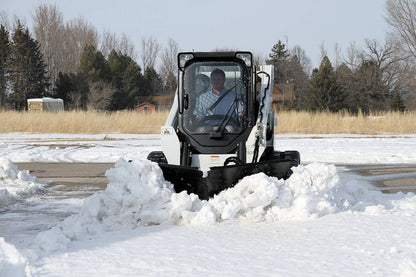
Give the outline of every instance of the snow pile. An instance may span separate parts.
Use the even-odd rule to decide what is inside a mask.
[[[51,251],[57,249],[64,249],[71,240],[82,239],[86,236],[108,231],[133,228],[157,224],[188,224],[193,225],[214,224],[226,221],[265,222],[312,219],[343,211],[360,212],[372,215],[388,213],[398,213],[406,215],[416,215],[416,198],[414,194],[404,194],[389,195],[369,190],[359,183],[353,181],[344,185],[340,180],[334,165],[314,163],[294,168],[292,176],[286,181],[260,174],[245,177],[234,187],[222,192],[208,201],[202,201],[195,195],[189,195],[185,192],[175,193],[172,184],[164,180],[162,171],[156,164],[146,160],[131,162],[120,159],[113,168],[105,172],[109,182],[107,189],[85,199],[80,214],[69,217],[59,226],[37,235],[36,242],[39,248],[44,251]]]
[[[11,276],[15,277],[22,276],[27,276],[27,261],[18,251],[14,246],[5,242],[4,238],[0,237],[0,276],[6,276],[4,277]]]
[[[37,178],[29,174],[29,171],[25,170],[19,170],[16,165],[9,160],[3,159],[0,158],[0,204],[7,204],[19,198],[24,198],[44,190],[44,183],[40,182]]]

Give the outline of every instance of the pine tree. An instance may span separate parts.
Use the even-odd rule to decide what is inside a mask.
[[[76,87],[74,80],[74,73],[65,73],[59,72],[58,75],[57,79],[55,81],[54,96],[63,100],[66,107],[71,104],[70,103],[70,93],[77,90]]]
[[[277,64],[281,61],[287,60],[288,59],[290,55],[288,50],[286,48],[285,44],[284,44],[279,40],[277,44],[274,45],[271,51],[273,52],[269,54],[269,57],[270,59],[266,61],[270,64],[276,65]]]
[[[169,72],[166,78],[166,80],[164,90],[165,94],[170,95],[174,95],[175,92],[177,87],[177,79],[175,75],[171,72]]]
[[[354,88],[356,101],[359,108],[362,112],[367,113],[371,111],[377,111],[384,110],[388,109],[388,104],[387,97],[389,89],[383,80],[381,69],[375,60],[363,60],[360,65],[354,73]]]
[[[59,72],[58,77],[55,84],[54,95],[55,96],[64,100],[65,107],[69,109],[73,108],[78,109],[86,109],[87,105],[88,91],[88,84],[85,80],[84,76],[81,74],[69,73],[65,73]]]
[[[309,96],[307,100],[309,109],[314,110],[335,112],[340,110],[344,108],[345,102],[345,95],[338,84],[336,79],[336,75],[329,59],[325,56],[322,61],[319,69],[315,69],[312,75],[310,82],[310,87]]]
[[[393,96],[391,102],[391,111],[398,112],[404,112],[405,110],[405,106],[403,101],[401,97],[399,92],[397,91],[396,91]]]
[[[9,35],[8,31],[7,31],[3,25],[1,25],[0,28],[0,109],[5,108],[7,97],[6,93],[7,87],[7,80],[9,69],[10,48]]]
[[[285,82],[289,80],[288,66],[290,54],[285,45],[279,40],[277,44],[274,45],[269,56],[270,59],[266,60],[266,63],[274,66],[274,80],[276,84]]]
[[[90,45],[85,47],[83,52],[80,58],[80,68],[79,72],[85,76],[87,82],[95,82],[102,81],[111,82],[110,69],[107,61],[102,53],[93,46]]]
[[[45,95],[45,92],[48,85],[48,80],[45,74],[45,66],[39,48],[38,42],[32,38],[27,27],[26,30],[18,20],[17,26],[13,35],[12,42],[10,64],[10,77],[12,89],[12,99],[15,105],[15,108],[19,110],[27,108],[27,99],[35,97],[41,97]]]
[[[112,83],[115,88],[120,89],[122,85],[123,74],[130,63],[134,61],[128,56],[118,52],[113,49],[110,53],[108,57],[108,63],[111,73]]]
[[[144,86],[143,95],[146,96],[150,96],[161,95],[163,90],[163,82],[161,78],[158,73],[157,73],[153,67],[147,67],[144,73]]]
[[[142,87],[144,86],[144,82],[140,67],[137,63],[133,61],[133,62],[129,64],[125,71],[123,75],[122,90],[124,97],[123,96],[124,104],[124,108],[133,108],[137,104],[137,98],[143,94]]]
[[[110,67],[112,78],[112,85],[116,88],[116,92],[114,93],[111,105],[111,110],[118,110],[122,109],[133,108],[137,101],[136,102],[137,97],[141,95],[143,84],[143,77],[140,66],[130,57],[124,54],[115,52],[114,49],[110,54],[108,58],[108,63]]]
[[[353,73],[351,69],[344,63],[343,63],[336,68],[336,79],[340,89],[340,91],[344,93],[344,103],[342,108],[347,110],[351,112],[352,113],[357,114],[358,112],[358,104],[359,98],[358,100],[355,94],[354,96],[353,81]]]

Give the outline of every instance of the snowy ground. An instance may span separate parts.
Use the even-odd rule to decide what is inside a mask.
[[[149,151],[161,149],[158,135],[120,135],[0,134],[0,221],[12,218],[16,215],[10,212],[16,205],[53,210],[69,216],[61,222],[50,222],[39,229],[29,230],[24,234],[4,234],[0,228],[0,276],[269,276],[416,276],[416,196],[412,193],[383,194],[356,176],[334,165],[357,164],[416,164],[416,135],[394,136],[323,135],[280,135],[276,137],[276,147],[282,150],[300,150],[304,164],[294,170],[292,177],[285,181],[259,174],[244,178],[237,186],[222,193],[209,201],[201,201],[194,196],[174,193],[170,184],[165,181],[159,167],[145,160]],[[107,189],[82,200],[70,198],[60,202],[40,200],[45,193],[45,185],[26,171],[19,171],[14,162],[58,162],[116,162],[116,166],[105,173],[109,181]]]

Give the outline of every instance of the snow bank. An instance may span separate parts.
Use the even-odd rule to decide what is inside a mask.
[[[416,196],[412,194],[383,194],[378,191],[372,191],[356,181],[343,184],[340,180],[334,165],[314,163],[293,169],[293,175],[286,181],[260,174],[245,177],[234,187],[222,192],[208,201],[202,201],[195,195],[189,195],[184,192],[175,193],[171,184],[164,180],[162,171],[156,164],[149,161],[140,161],[130,162],[120,159],[113,168],[105,172],[109,182],[107,189],[85,199],[80,213],[68,218],[58,226],[48,231],[38,234],[36,241],[39,248],[44,251],[64,249],[71,240],[81,240],[98,233],[123,229],[132,229],[137,227],[158,224],[181,224],[198,225],[215,224],[226,221],[257,222],[268,222],[312,219],[342,211],[357,212],[372,215],[399,213],[405,215],[416,215]]]
[[[4,238],[0,237],[0,276],[8,277],[28,276],[27,266],[27,262],[26,258],[18,252],[18,251],[14,246],[9,244],[4,241]]]
[[[45,183],[40,182],[36,177],[30,175],[28,170],[19,170],[10,160],[2,159],[0,157],[0,204],[4,205],[10,203],[15,200],[20,198],[24,198],[44,190]]]

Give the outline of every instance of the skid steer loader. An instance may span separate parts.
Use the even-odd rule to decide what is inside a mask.
[[[299,151],[274,151],[274,128],[276,120],[271,106],[272,101],[274,69],[271,65],[260,66],[256,71],[251,52],[185,52],[178,54],[178,89],[165,125],[161,127],[161,141],[162,151],[151,152],[147,158],[152,161],[158,163],[163,172],[165,179],[173,183],[176,193],[185,190],[189,193],[195,193],[202,199],[207,199],[225,189],[232,187],[243,177],[261,172],[279,178],[288,178],[291,174],[291,167],[300,165]]]

